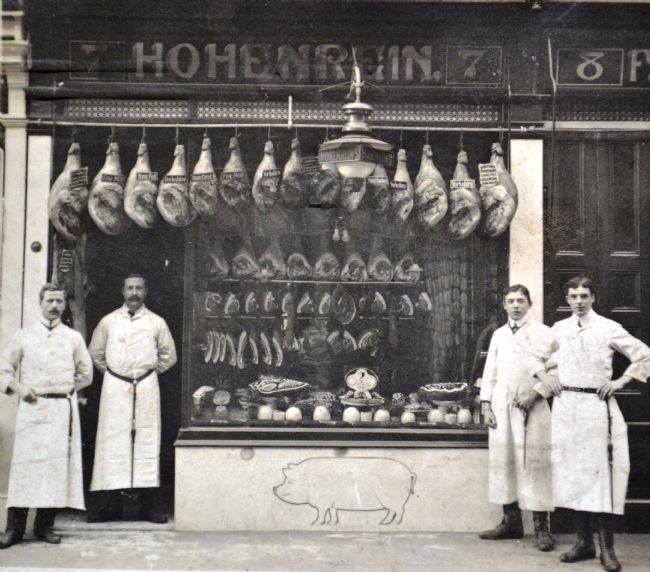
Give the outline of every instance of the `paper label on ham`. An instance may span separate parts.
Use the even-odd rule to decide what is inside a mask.
[[[73,268],[74,264],[74,251],[71,249],[62,249],[59,261],[59,271],[64,274],[69,272]]]
[[[278,168],[273,170],[264,170],[262,176],[265,178],[278,178],[281,176],[281,172]]]
[[[222,173],[221,177],[223,181],[227,181],[239,179],[243,179],[247,177],[247,173],[244,171],[239,171],[237,172],[226,172]]]
[[[465,180],[450,180],[450,189],[455,190],[463,188],[471,189],[475,189],[476,185],[475,184],[475,180],[471,179]]]
[[[183,175],[166,175],[163,179],[163,183],[167,183],[169,184],[176,183],[184,185],[187,184],[187,176]]]
[[[140,181],[149,181],[153,183],[157,183],[158,177],[158,176],[157,172],[139,172],[141,173],[137,173],[137,180]]]
[[[384,185],[389,183],[388,179],[384,177],[368,177],[367,182],[372,185]]]
[[[496,168],[496,164],[489,163],[487,164],[478,164],[479,172],[479,178],[481,186],[491,187],[499,184],[499,179]]]
[[[321,170],[321,166],[317,156],[303,156],[301,160],[301,165],[303,174],[308,175],[313,175]]]
[[[392,181],[391,181],[390,185],[392,189],[396,191],[401,190],[407,190],[408,186],[406,182]]]
[[[102,173],[101,178],[101,182],[112,183],[116,183],[121,186],[123,186],[125,182],[126,178],[124,175],[117,175]]]
[[[87,187],[88,183],[88,169],[89,168],[85,167],[80,169],[71,171],[70,174],[70,182],[69,187],[71,191],[76,191],[83,190]]]
[[[215,181],[216,177],[215,173],[206,173],[202,174],[193,174],[191,178],[192,182],[210,182]]]
[[[365,179],[361,178],[351,178],[345,178],[343,182],[343,186],[342,191],[350,194],[362,192],[364,187]]]

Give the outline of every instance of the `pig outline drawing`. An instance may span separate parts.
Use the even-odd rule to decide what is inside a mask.
[[[297,463],[290,463],[281,470],[284,476],[283,482],[273,488],[274,495],[285,503],[296,505],[308,505],[316,510],[316,517],[311,524],[339,524],[339,511],[367,512],[383,510],[387,512],[379,525],[400,524],[403,518],[407,501],[413,493],[417,477],[405,464],[398,460],[381,457],[315,457],[302,460]],[[357,464],[353,473],[347,468]],[[397,478],[391,474],[391,470],[398,473]]]

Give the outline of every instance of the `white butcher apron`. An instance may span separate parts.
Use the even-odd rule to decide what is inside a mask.
[[[610,468],[608,449],[608,420],[607,403],[599,398],[597,394],[563,391],[554,401],[552,414],[553,474],[554,499],[557,506],[587,512],[624,514],[625,502],[630,466],[626,423],[614,397],[608,399],[613,449],[613,461]],[[551,360],[557,364],[561,385],[579,388],[600,388],[612,377],[612,359],[614,351],[622,352],[632,363],[625,372],[640,381],[645,381],[650,374],[650,348],[632,336],[617,323],[591,311],[581,328],[575,315],[552,326],[560,347]]]
[[[512,403],[516,396],[534,387],[549,396],[544,387],[533,377],[537,372],[544,371],[546,362],[556,347],[550,328],[528,319],[514,335],[508,323],[497,329],[492,337],[481,384],[481,400],[490,401],[498,427],[489,429],[489,500],[493,503],[502,505],[518,502],[521,509],[537,511],[552,511],[554,507],[552,496],[551,473],[551,413],[546,399],[538,400],[529,412],[526,424],[524,412]]]
[[[0,369],[0,377],[10,380],[20,365],[20,383],[30,387],[38,396],[35,402],[20,401],[16,418],[14,446],[9,479],[7,507],[70,508],[85,510],[81,453],[81,435],[76,392],[73,391],[75,379],[89,384],[92,378],[92,363],[81,334],[60,323],[51,330],[41,323],[20,331],[3,351]],[[44,397],[45,394],[69,395],[69,398]]]
[[[94,333],[89,349],[97,367],[104,372],[100,403],[91,491],[130,488],[147,488],[160,486],[159,464],[161,437],[161,411],[158,375],[173,365],[176,361],[174,342],[164,320],[143,306],[131,317],[124,306],[103,318]],[[134,380],[150,372],[151,373],[136,383],[118,378],[115,374]]]

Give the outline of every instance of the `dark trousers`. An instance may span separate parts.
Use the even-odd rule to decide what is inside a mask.
[[[14,530],[22,537],[25,532],[28,513],[29,508],[19,507],[11,507],[7,509],[7,524],[6,528],[7,532]],[[36,533],[42,532],[45,530],[53,527],[56,516],[60,509],[56,508],[37,508],[34,524],[34,529]]]
[[[128,493],[134,492],[138,494],[140,501],[140,513],[144,516],[166,514],[165,502],[160,487],[150,488],[128,489],[95,491],[92,496],[93,513],[100,513],[109,515],[113,518],[117,519],[123,516],[123,504],[123,492]]]

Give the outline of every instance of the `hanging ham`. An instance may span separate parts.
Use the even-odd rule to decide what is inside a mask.
[[[295,232],[293,240],[293,250],[287,260],[287,275],[290,280],[308,280],[312,278],[313,273],[313,269],[305,255],[302,246],[302,241],[299,234]]]
[[[205,217],[213,215],[217,212],[219,203],[216,174],[213,167],[211,149],[211,142],[207,134],[203,139],[201,151],[199,158],[194,168],[190,185],[189,192],[190,199],[198,214]]]
[[[146,229],[153,228],[160,218],[156,206],[157,190],[157,174],[151,171],[147,145],[143,141],[138,148],[136,163],[130,172],[125,187],[125,193],[124,206],[126,214],[140,227]]]
[[[259,276],[261,279],[282,279],[286,278],[287,268],[282,250],[280,246],[278,237],[273,237],[268,246],[262,255],[258,260],[258,264],[261,270]]]
[[[274,207],[277,202],[279,193],[279,184],[281,173],[277,168],[274,156],[274,147],[272,141],[267,141],[264,148],[264,154],[262,160],[258,166],[253,180],[252,193],[254,202],[258,209],[263,212]]]
[[[484,211],[484,219],[483,228],[486,235],[490,237],[496,237],[503,233],[509,226],[516,212],[518,203],[518,192],[514,182],[504,163],[501,143],[493,143],[492,148],[492,156],[489,164],[479,166],[481,185],[479,191]]]
[[[366,265],[359,251],[352,248],[345,248],[349,252],[347,255],[342,269],[340,278],[344,281],[359,282],[364,282],[368,280],[368,274]]]
[[[448,226],[448,231],[451,238],[458,240],[468,237],[475,229],[481,219],[481,198],[476,190],[474,180],[470,178],[467,168],[468,158],[467,153],[461,149],[457,158],[457,163],[450,186],[450,193],[449,197],[450,203],[449,210],[450,214]]]
[[[185,151],[184,145],[177,145],[174,151],[174,160],[170,169],[160,182],[156,203],[161,216],[169,224],[175,227],[186,227],[196,219],[196,211],[190,200],[189,195]]]
[[[371,176],[367,180],[366,184],[365,203],[368,208],[376,213],[385,213],[391,202],[390,182],[385,169],[383,165],[377,164]]]
[[[366,178],[343,177],[341,185],[340,198],[340,205],[345,211],[352,212],[358,208],[366,192]]]
[[[299,139],[293,138],[291,145],[291,155],[284,168],[280,190],[280,194],[284,205],[291,209],[303,208],[307,204],[309,189],[308,180],[303,171]]]
[[[211,278],[222,279],[226,278],[228,276],[230,269],[229,265],[224,253],[221,237],[217,233],[212,233],[208,241],[208,274]]]
[[[115,142],[111,142],[107,150],[105,163],[95,177],[90,189],[88,208],[90,216],[100,230],[108,235],[118,235],[124,232],[131,226],[132,222],[124,210],[124,183],[125,179],[122,173],[119,154],[119,145]]]
[[[66,163],[64,168],[53,184],[49,194],[48,203],[48,211],[50,220],[61,237],[68,241],[74,242],[84,231],[85,212],[87,207],[89,194],[87,186],[88,177],[87,170],[81,168],[80,145],[74,141],[70,146]]]
[[[371,279],[376,281],[387,282],[392,280],[394,272],[394,267],[390,260],[383,250],[383,241],[380,235],[373,235],[371,243],[370,254],[368,264],[368,274]]]
[[[335,255],[332,252],[328,251],[319,256],[314,266],[314,279],[319,280],[335,281],[339,279],[341,269],[340,264]]]
[[[310,206],[325,208],[331,208],[335,206],[341,191],[341,181],[335,164],[329,163],[323,163],[320,171],[313,175],[310,181],[310,191],[309,202]]]
[[[408,282],[418,282],[420,279],[421,273],[423,269],[417,263],[412,253],[407,253],[396,264],[394,277],[395,281]]]
[[[260,271],[260,268],[254,256],[250,236],[243,236],[240,248],[239,249],[233,258],[231,266],[233,277],[240,279],[248,279],[256,277]]]
[[[414,200],[417,219],[420,224],[428,228],[433,228],[444,218],[448,209],[448,202],[446,184],[442,176],[434,164],[432,158],[433,154],[430,145],[424,145],[423,149],[420,169],[414,183]]]
[[[413,185],[407,169],[407,158],[405,149],[400,149],[397,156],[397,165],[393,181],[391,184],[392,192],[392,210],[395,220],[401,223],[406,222],[410,215],[414,206],[413,189]]]
[[[226,204],[234,208],[242,208],[251,202],[251,186],[249,177],[241,157],[241,151],[239,145],[239,141],[237,137],[232,137],[229,146],[230,152],[230,156],[221,174],[219,182],[219,193]]]

